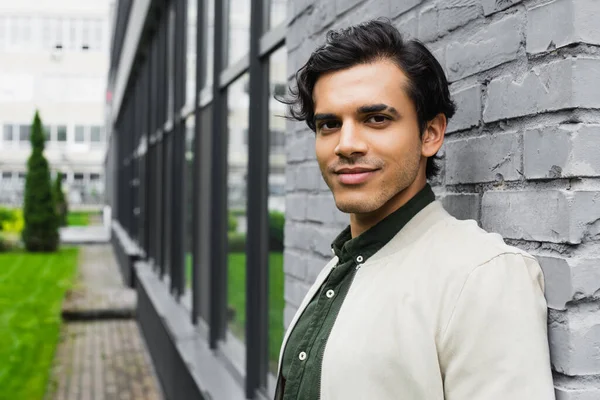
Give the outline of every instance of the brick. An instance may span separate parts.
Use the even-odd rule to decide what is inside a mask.
[[[600,192],[585,191],[571,192],[557,190],[545,191],[494,191],[485,193],[482,202],[482,225],[484,229],[499,233],[506,238],[561,243],[579,244],[585,241],[600,239]]]
[[[599,377],[571,377],[557,374],[554,378],[556,400],[596,400],[600,398],[600,381]]]
[[[300,190],[304,190],[313,191],[318,190],[320,182],[322,179],[318,165],[315,163],[309,163],[311,164],[302,165],[296,169],[296,189]]]
[[[307,195],[305,194],[290,194],[286,196],[286,208],[285,206],[286,213],[285,215],[286,219],[290,219],[296,221],[302,221],[306,219]]]
[[[589,304],[582,307],[577,307],[563,311],[550,310],[549,341],[551,348],[551,360],[555,370],[560,373],[572,376],[581,375],[592,375],[600,373],[600,315],[597,311],[597,305]]]
[[[320,256],[329,258],[333,256],[331,245],[333,241],[338,235],[341,231],[339,229],[331,228],[322,228],[316,230],[315,234],[311,238],[311,249]]]
[[[286,304],[284,310],[284,327],[287,329],[290,325],[292,321],[292,320],[296,313],[298,309],[298,307],[293,306],[287,303]]]
[[[305,280],[307,275],[306,260],[300,252],[286,249],[284,252],[284,268],[285,274],[295,278],[299,280]]]
[[[468,22],[477,18],[481,15],[481,8],[476,0],[468,0],[464,1],[441,1],[430,5],[422,9],[419,15],[418,37],[421,41],[428,42],[443,36],[455,29],[467,24]]]
[[[286,275],[285,280],[285,301],[293,306],[299,307],[308,290],[310,287],[309,285],[302,281],[291,277]]]
[[[313,284],[316,280],[316,278],[333,256],[333,254],[331,254],[326,257],[320,257],[316,255],[312,256],[311,255],[307,256],[307,275],[305,281],[309,284]]]
[[[483,118],[486,123],[499,120],[576,107],[589,108],[600,108],[600,98],[597,94],[596,86],[589,84],[597,79],[598,70],[600,66],[600,60],[580,57],[560,60],[532,69],[516,81],[512,75],[503,76],[492,80],[488,86],[488,94],[483,113]]]
[[[392,18],[398,17],[400,15],[410,10],[423,2],[423,0],[405,0],[399,1],[395,0],[391,0],[390,10],[390,14]]]
[[[471,219],[475,220],[479,220],[479,213],[481,205],[481,199],[479,194],[462,194],[447,194],[440,199],[445,209],[452,215],[458,219],[463,220]]]
[[[474,74],[487,70],[499,65],[516,59],[520,47],[524,20],[523,15],[518,14],[508,16],[498,21],[492,23],[477,32],[467,41],[454,41],[448,45],[446,57],[448,77],[450,81],[455,81]]]
[[[352,8],[356,7],[359,4],[365,0],[335,0],[335,6],[337,15],[343,14],[344,13]]]
[[[532,8],[528,11],[527,38],[527,52],[535,54],[544,52],[579,42],[594,44],[600,44],[600,30],[597,23],[597,16],[600,12],[600,3],[594,0],[556,0],[549,3],[540,5]]]
[[[545,290],[548,307],[558,310],[566,310],[568,302],[575,300],[576,301],[586,298],[596,298],[600,296],[600,261],[592,259],[572,258],[564,258],[544,256],[536,256],[544,272],[545,282]]]
[[[480,84],[476,84],[452,93],[452,97],[457,107],[455,115],[448,121],[446,133],[451,133],[457,131],[471,128],[478,125],[481,119],[482,106],[481,95],[482,86]]]
[[[494,13],[501,11],[521,2],[523,0],[482,0],[481,3],[483,7],[484,15],[488,16]]]
[[[393,25],[398,29],[405,39],[417,38],[418,32],[418,18],[416,14],[412,12],[410,12],[394,20]]]
[[[569,235],[569,202],[564,192],[558,191],[494,191],[484,193],[482,201],[482,227],[486,230],[499,233],[505,238],[544,241],[557,243],[566,242],[573,242],[577,239]]]
[[[446,184],[452,184],[490,182],[501,179],[508,181],[520,179],[519,169],[520,171],[522,152],[519,143],[520,133],[507,133],[450,141],[446,142]]]
[[[524,171],[526,179],[543,179],[563,177],[595,177],[600,176],[600,125],[571,124],[567,125],[551,126],[524,131]]]
[[[312,232],[312,228],[308,225],[303,223],[293,222],[286,220],[284,227],[284,244],[285,248],[293,248],[301,250],[310,250],[310,236]]]
[[[293,135],[287,135],[286,140],[286,161],[292,163],[302,162],[306,160],[306,154],[305,143],[306,141],[304,137],[296,137]]]
[[[333,214],[333,212],[336,208],[333,196],[329,193],[323,193],[325,194],[310,195],[307,200],[307,220],[327,224],[331,223],[335,221]]]
[[[297,185],[296,184],[296,168],[298,168],[298,166],[294,166],[289,164],[287,164],[285,170],[285,188],[288,193],[296,190]]]

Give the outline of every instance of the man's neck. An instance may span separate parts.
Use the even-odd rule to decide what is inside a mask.
[[[421,182],[416,181],[408,187],[394,196],[380,208],[370,213],[350,214],[350,226],[352,238],[355,238],[377,224],[381,221],[404,205],[425,187],[426,183],[426,180]]]

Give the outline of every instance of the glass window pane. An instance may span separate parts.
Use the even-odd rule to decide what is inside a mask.
[[[286,120],[282,116],[286,113],[285,106],[274,98],[275,94],[271,93],[269,101],[269,121],[270,141],[269,194],[268,202],[269,216],[269,354],[269,368],[273,375],[277,373],[278,356],[284,333],[284,299],[283,238],[285,218],[285,168],[286,164],[285,141],[285,134]],[[286,86],[286,70],[287,52],[285,47],[279,49],[270,57],[269,70],[270,87]]]
[[[228,301],[229,329],[234,335],[243,340],[245,332],[246,268],[245,240],[246,236],[246,198],[247,166],[248,152],[247,147],[243,143],[243,132],[248,129],[248,94],[244,91],[244,87],[248,80],[248,74],[245,74],[228,88],[228,176],[227,180],[228,188]]]
[[[282,23],[286,20],[287,0],[270,0],[270,9],[269,28],[271,29],[277,26]]]
[[[92,181],[96,181],[100,180],[100,174],[96,173],[91,173],[90,176],[90,180]]]
[[[20,125],[19,128],[19,140],[22,142],[29,142],[30,138],[30,126],[26,125]]]
[[[195,115],[193,114],[186,119],[186,133],[185,163],[184,170],[185,174],[184,195],[185,243],[185,279],[185,285],[186,289],[192,286],[193,250],[193,203],[194,199],[193,195],[194,185],[193,177],[194,163],[194,145],[195,123]]]
[[[60,126],[57,126],[57,141],[62,142],[66,142],[67,138],[67,130],[66,126],[62,125],[58,125]]]
[[[2,179],[5,180],[12,180],[13,175],[12,172],[8,171],[3,171],[2,174]]]
[[[83,181],[84,179],[84,174],[82,173],[74,173],[74,180],[77,181]]]
[[[78,143],[84,143],[85,141],[85,130],[84,126],[75,126],[75,142]]]
[[[187,53],[186,60],[187,58],[186,81],[186,104],[192,104],[195,98],[196,86],[196,37],[197,15],[197,0],[188,0],[187,43]]]
[[[92,126],[90,132],[90,141],[94,143],[97,143],[102,141],[102,136],[101,134],[102,130],[100,126]]]
[[[227,33],[228,43],[227,47],[228,49],[227,65],[233,65],[249,52],[250,16],[250,0],[229,0],[228,21],[228,35]]]
[[[5,124],[3,127],[3,140],[6,141],[13,141],[13,126],[11,125]]]
[[[204,48],[206,52],[204,59],[204,72],[202,88],[212,86],[213,78],[214,47],[215,11],[215,0],[204,0],[204,9],[207,15],[204,20],[206,22],[204,35],[205,39]]]

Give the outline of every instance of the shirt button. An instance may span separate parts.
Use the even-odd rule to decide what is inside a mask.
[[[327,291],[326,294],[326,295],[328,298],[332,298],[333,297],[335,293],[333,289],[332,291],[331,289]]]
[[[299,355],[299,359],[302,361],[304,361],[305,360],[307,356],[306,352],[301,352]]]
[[[359,263],[363,262],[363,258],[360,254],[356,259],[357,262]]]

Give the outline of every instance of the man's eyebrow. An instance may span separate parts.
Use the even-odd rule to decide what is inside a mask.
[[[313,120],[314,124],[315,123],[320,120],[328,120],[335,119],[338,117],[334,114],[328,113],[322,113],[320,114],[315,114]]]
[[[399,112],[393,107],[391,107],[385,104],[375,104],[371,105],[368,105],[362,106],[357,109],[357,113],[360,114],[366,114],[376,112],[387,111],[393,114],[398,117],[400,116]]]

